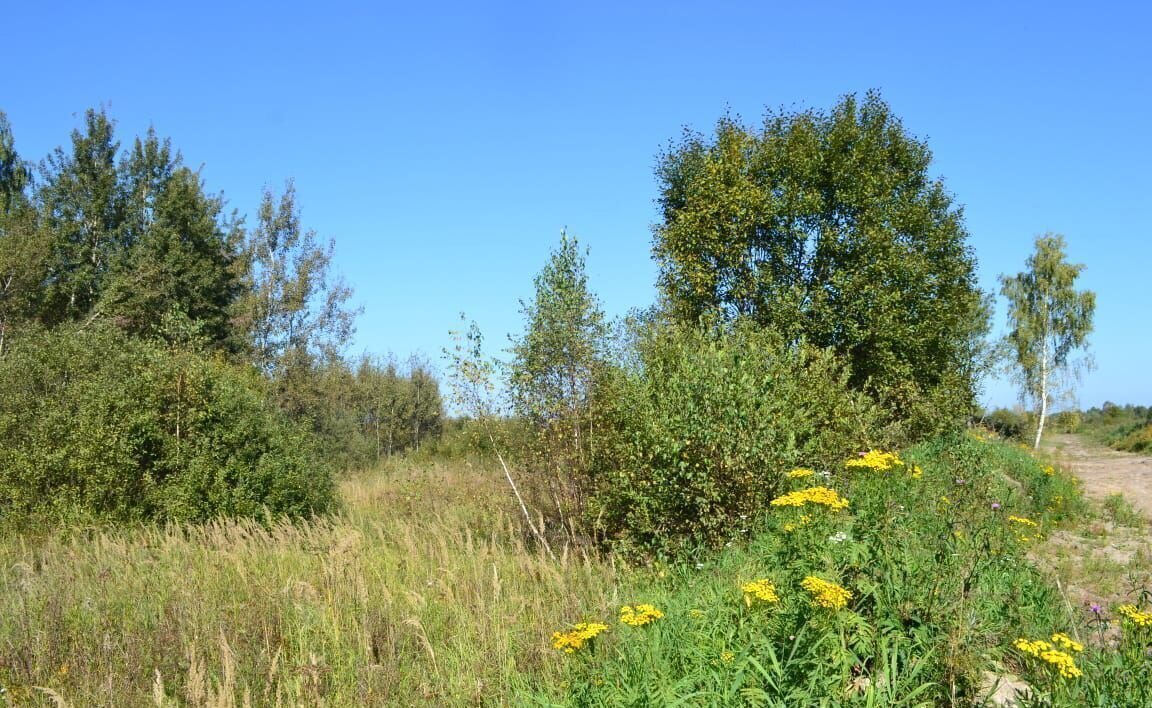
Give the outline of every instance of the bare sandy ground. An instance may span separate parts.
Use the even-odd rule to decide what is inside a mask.
[[[1100,446],[1075,435],[1051,435],[1045,443],[1084,483],[1084,493],[1088,498],[1101,501],[1114,494],[1122,494],[1133,506],[1147,517],[1152,519],[1152,457],[1117,451]]]

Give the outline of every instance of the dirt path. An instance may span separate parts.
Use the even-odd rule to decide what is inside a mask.
[[[1071,607],[1087,608],[1094,604],[1110,607],[1118,603],[1134,601],[1143,589],[1152,587],[1152,457],[1114,451],[1075,435],[1053,435],[1045,441],[1044,448],[1082,480],[1084,494],[1096,507],[1086,519],[1075,527],[1055,531],[1029,555],[1058,581]],[[1122,494],[1133,512],[1118,514],[1119,505],[1101,504],[1114,494]]]
[[[1083,481],[1085,496],[1100,502],[1114,494],[1122,494],[1133,506],[1147,517],[1152,520],[1152,457],[1117,451],[1100,446],[1077,435],[1051,435],[1044,444]]]

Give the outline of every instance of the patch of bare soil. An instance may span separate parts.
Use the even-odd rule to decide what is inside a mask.
[[[1087,498],[1102,501],[1112,494],[1122,494],[1133,507],[1140,511],[1148,518],[1152,518],[1152,457],[1113,450],[1092,443],[1077,435],[1052,435],[1046,442],[1046,447],[1084,482],[1084,491]]]
[[[1050,454],[1083,482],[1084,495],[1091,502],[1093,517],[1077,528],[1055,531],[1032,554],[1033,559],[1057,578],[1070,605],[1084,608],[1096,603],[1105,608],[1116,603],[1133,601],[1142,589],[1152,587],[1152,536],[1149,522],[1152,518],[1152,457],[1110,450],[1074,435],[1052,435],[1045,446]]]

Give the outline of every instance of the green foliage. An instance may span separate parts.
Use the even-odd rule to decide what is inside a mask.
[[[1014,638],[1078,632],[1080,622],[1067,609],[1057,588],[1026,561],[1029,549],[1058,518],[1025,488],[1050,479],[1052,486],[1071,482],[1016,446],[951,435],[907,450],[902,464],[887,470],[835,466],[827,478],[789,479],[780,492],[816,484],[831,485],[851,501],[847,509],[768,507],[747,540],[695,564],[655,565],[645,582],[640,579],[614,598],[618,604],[575,609],[571,621],[606,622],[611,628],[572,655],[559,655],[569,671],[563,683],[541,686],[536,700],[586,706],[642,705],[921,706],[981,704],[981,676],[997,663],[1023,665],[1010,645]],[[851,594],[841,609],[816,606],[803,581],[811,575],[838,584]],[[665,616],[644,627],[628,627],[613,620],[620,603],[650,602]],[[1036,689],[1065,698],[1079,690],[1043,674],[1031,678]],[[763,600],[741,587],[757,579],[773,585],[775,599]],[[1082,509],[1072,487],[1066,510]]]
[[[1098,442],[1118,450],[1140,453],[1152,453],[1152,407],[1135,405],[1119,405],[1106,401],[1100,408],[1093,408],[1083,412],[1080,424],[1076,431],[1084,434]]]
[[[787,347],[773,334],[744,325],[725,333],[705,332],[695,328],[672,326],[651,331],[641,344],[640,365],[606,375],[597,392],[603,420],[599,421],[593,466],[596,494],[590,512],[609,541],[623,548],[679,555],[697,546],[713,546],[728,540],[759,517],[771,497],[782,488],[783,474],[792,466],[808,465],[828,467],[851,451],[877,441],[877,412],[866,396],[849,388],[846,368],[832,353],[807,347]]]
[[[535,280],[535,298],[529,303],[521,303],[525,323],[523,335],[513,341],[508,385],[514,413],[529,422],[536,434],[520,455],[528,469],[526,493],[540,509],[556,511],[558,525],[565,525],[565,517],[579,518],[583,513],[588,487],[587,469],[589,454],[594,445],[594,412],[591,405],[595,378],[604,361],[607,327],[597,299],[588,291],[584,255],[577,240],[563,231],[559,245],[551,254],[548,262]]]
[[[325,463],[313,452],[309,439],[264,404],[260,382],[219,359],[163,348],[106,328],[63,328],[23,337],[0,363],[0,500],[0,511],[5,517],[94,518],[113,521],[152,519],[198,521],[221,515],[310,514],[330,510],[334,504],[334,486]]]
[[[249,234],[244,253],[249,265],[250,287],[237,305],[238,319],[247,332],[253,361],[260,369],[275,375],[323,358],[332,358],[342,350],[353,333],[356,311],[346,308],[352,291],[330,271],[335,242],[320,244],[314,231],[302,230],[293,186],[290,182],[278,201],[270,190],[265,190],[259,211],[257,228]]]
[[[683,321],[749,319],[782,335],[787,342],[832,348],[849,361],[852,386],[876,394],[915,437],[958,425],[971,413],[989,309],[976,285],[975,264],[960,211],[940,181],[928,177],[931,154],[926,144],[911,137],[877,94],[869,93],[862,101],[847,95],[828,113],[814,111],[769,113],[758,130],[728,116],[718,121],[713,138],[690,132],[661,157],[658,169],[662,222],[655,227],[654,254],[660,265],[660,287],[673,314]]]
[[[982,423],[997,434],[1004,438],[1017,440],[1022,438],[1034,429],[1027,413],[1022,411],[1003,408],[999,408],[988,413],[981,418]]]
[[[113,262],[99,307],[101,312],[130,333],[180,343],[199,340],[215,348],[236,348],[232,327],[232,306],[241,291],[238,251],[241,230],[237,222],[223,219],[223,199],[207,196],[198,175],[182,164],[180,154],[173,154],[168,140],[160,141],[151,129],[144,140],[137,138],[129,155],[121,162],[119,178],[124,193],[125,207],[123,230],[124,250]]]
[[[1095,309],[1095,294],[1090,291],[1077,291],[1074,283],[1085,266],[1066,262],[1064,250],[1066,245],[1062,235],[1048,234],[1036,238],[1034,252],[1026,262],[1027,270],[1012,277],[1001,276],[1001,293],[1008,301],[1009,333],[1005,339],[1011,351],[1011,366],[1020,384],[1022,401],[1034,404],[1037,412],[1037,424],[1034,448],[1039,446],[1050,404],[1062,387],[1070,387],[1077,370],[1070,358],[1076,350],[1086,347]]]

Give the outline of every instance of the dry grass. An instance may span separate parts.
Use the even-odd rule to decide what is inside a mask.
[[[349,479],[342,486],[347,511],[332,520],[264,525],[249,521],[223,521],[199,527],[146,527],[127,530],[71,529],[36,539],[13,537],[0,543],[0,679],[12,703],[27,705],[130,706],[143,705],[231,706],[250,705],[497,705],[511,702],[527,676],[556,677],[559,665],[547,642],[550,630],[618,603],[617,570],[610,562],[566,549],[555,562],[528,547],[497,471],[478,466],[432,464],[422,469],[399,462],[388,470]]]

